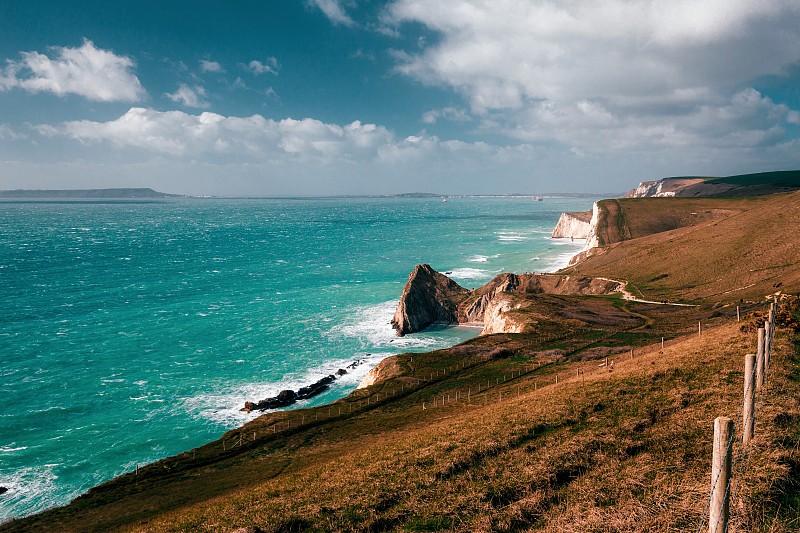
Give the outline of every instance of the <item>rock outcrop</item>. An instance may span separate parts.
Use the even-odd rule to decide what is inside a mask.
[[[396,357],[388,357],[379,362],[376,366],[372,368],[362,380],[358,387],[359,388],[365,388],[377,383],[402,375],[403,371]]]
[[[588,239],[591,228],[592,210],[584,212],[566,212],[562,213],[552,233],[552,238]]]
[[[484,326],[482,333],[520,333],[525,331],[525,320],[514,316],[514,312],[524,307],[519,301],[537,294],[578,295],[595,295],[619,292],[622,288],[619,282],[607,279],[546,274],[500,274],[483,286],[472,291],[462,288],[444,275],[435,271],[429,265],[418,265],[412,273],[404,290],[392,323],[399,335],[416,332],[433,323],[454,323]],[[437,319],[431,319],[438,312]]]
[[[300,400],[309,399],[326,391],[335,380],[348,372],[344,369],[339,369],[333,374],[328,375],[309,385],[302,387],[296,391],[289,389],[280,391],[278,395],[274,397],[267,398],[257,402],[246,401],[244,407],[239,411],[246,412],[259,411],[282,408],[293,404]],[[357,360],[346,367],[351,370],[360,365],[365,361]]]
[[[419,331],[433,324],[450,324],[458,322],[457,313],[458,306],[471,292],[460,286],[456,282],[425,264],[420,264],[412,271],[400,297],[400,301],[391,323],[399,336]]]

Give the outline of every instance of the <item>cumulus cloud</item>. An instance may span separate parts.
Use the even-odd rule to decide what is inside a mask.
[[[6,67],[0,75],[0,90],[20,88],[29,92],[49,92],[59,96],[75,94],[93,101],[110,102],[135,102],[141,100],[146,94],[138,78],[133,72],[135,64],[132,59],[125,56],[119,56],[108,50],[98,49],[90,40],[85,40],[79,48],[53,47],[54,58],[34,51],[21,53],[21,60],[9,60]]]
[[[346,13],[339,0],[310,0],[309,3],[317,8],[334,24],[350,27],[355,25],[355,21]]]
[[[216,61],[206,60],[200,60],[200,67],[203,72],[216,73],[220,73],[224,72],[224,68],[220,63]]]
[[[269,57],[263,62],[256,60],[252,60],[247,64],[247,68],[255,74],[258,75],[268,73],[277,75],[280,65],[278,61],[275,57]]]
[[[420,51],[396,51],[397,71],[424,83],[450,87],[464,96],[474,113],[482,118],[482,128],[527,140],[557,140],[579,149],[604,149],[680,145],[699,141],[712,144],[723,129],[735,127],[747,132],[737,141],[725,135],[729,142],[766,142],[777,139],[783,125],[796,120],[797,112],[775,103],[751,89],[754,79],[767,75],[784,75],[787,67],[800,61],[800,4],[789,2],[762,2],[754,0],[696,2],[692,0],[625,0],[556,2],[521,0],[454,0],[432,3],[421,0],[396,0],[387,7],[386,21],[401,29],[405,23],[419,23],[441,36]],[[432,122],[441,116],[434,112],[423,116],[423,121]]]
[[[45,136],[64,136],[86,143],[106,142],[118,147],[133,147],[174,156],[201,156],[215,155],[246,156],[259,160],[278,154],[305,157],[330,158],[369,158],[377,156],[380,147],[394,142],[392,133],[382,126],[355,121],[343,126],[308,118],[299,120],[289,118],[277,121],[254,115],[247,117],[225,116],[209,112],[194,115],[178,111],[163,112],[134,106],[118,119],[105,122],[83,120],[66,122],[58,126],[39,126],[38,131]]]
[[[183,105],[187,107],[198,108],[208,108],[209,104],[205,99],[205,89],[201,86],[189,87],[186,83],[181,83],[176,91],[172,93],[166,93],[165,95],[172,101]]]

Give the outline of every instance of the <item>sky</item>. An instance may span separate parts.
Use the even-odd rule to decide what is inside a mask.
[[[0,189],[51,189],[145,187],[177,194],[239,196],[347,195],[428,192],[447,194],[542,194],[552,192],[623,192],[646,180],[685,175],[715,176],[800,168],[800,3],[796,0],[548,0],[258,0],[212,1],[0,0]]]

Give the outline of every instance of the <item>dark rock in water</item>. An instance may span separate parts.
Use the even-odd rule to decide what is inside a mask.
[[[346,367],[346,368],[351,370],[364,363],[365,361],[361,359],[355,361]],[[371,355],[368,352],[367,356]]]
[[[288,389],[280,392],[278,396],[262,400],[256,403],[250,402],[245,402],[245,406],[239,411],[247,412],[251,412],[255,410],[260,410],[275,409],[288,406],[296,402],[298,398],[297,392]]]
[[[329,386],[337,377],[333,375],[329,375],[308,386],[302,388],[298,390],[297,399],[307,399],[320,394],[329,388]]]
[[[404,288],[397,308],[391,323],[399,336],[420,331],[429,325],[437,323],[450,324],[458,322],[458,305],[470,295],[470,291],[462,287],[446,276],[432,269],[429,265],[423,264],[415,266]]]
[[[248,412],[281,408],[292,404],[299,400],[311,398],[320,394],[327,390],[331,384],[340,376],[347,374],[347,371],[343,369],[338,369],[335,374],[331,374],[322,378],[316,382],[310,385],[302,387],[296,392],[290,389],[283,390],[275,397],[267,398],[256,403],[247,401],[244,406],[240,411]],[[364,360],[357,360],[346,367],[352,369],[364,363]]]
[[[292,402],[296,400],[297,395],[294,390],[286,389],[288,390],[283,390],[277,395],[276,400],[283,402]]]
[[[0,495],[1,495],[8,491],[9,489],[5,487],[0,486]]]

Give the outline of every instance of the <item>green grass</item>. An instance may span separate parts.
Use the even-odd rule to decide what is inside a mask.
[[[715,182],[722,183],[733,184],[741,186],[766,185],[770,185],[783,188],[800,188],[800,170],[790,170],[786,171],[766,172],[706,179],[706,181],[711,183]]]

